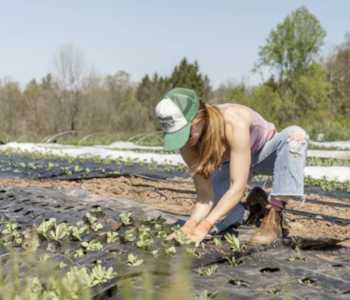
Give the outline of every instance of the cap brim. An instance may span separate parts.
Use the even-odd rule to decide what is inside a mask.
[[[183,147],[187,142],[189,138],[191,130],[191,123],[185,126],[185,127],[178,131],[173,133],[164,133],[164,138],[163,142],[164,146],[164,151],[172,151],[177,150]]]

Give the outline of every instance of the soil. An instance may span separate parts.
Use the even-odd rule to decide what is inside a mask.
[[[173,183],[149,180],[139,178],[120,177],[112,178],[81,180],[80,182],[70,181],[50,181],[46,182],[32,181],[28,181],[17,179],[0,179],[0,186],[20,186],[24,187],[37,186],[53,189],[58,189],[63,191],[75,187],[79,187],[95,194],[99,194],[115,198],[129,198],[148,205],[160,210],[182,215],[190,215],[194,207],[195,199],[195,188],[190,179],[174,178],[170,179],[184,182],[182,183]],[[288,224],[286,228],[289,236],[300,236],[314,238],[332,238],[342,240],[349,239],[340,244],[344,246],[350,247],[350,225],[345,227],[329,222],[322,220],[310,219],[300,219],[304,217],[287,213],[285,215],[288,219]],[[292,200],[288,204],[287,208],[317,214],[337,217],[346,219],[350,219],[350,207],[340,207],[310,203],[306,202],[301,208],[301,202]],[[345,204],[350,204],[350,200],[339,200],[332,198],[325,197],[315,194],[308,194],[305,199]],[[266,193],[270,192],[270,189],[265,189]]]

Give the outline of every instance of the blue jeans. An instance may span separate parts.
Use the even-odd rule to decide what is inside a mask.
[[[297,126],[291,126],[286,128],[279,133],[276,133],[274,137],[264,144],[262,148],[252,157],[251,162],[249,178],[259,175],[266,175],[273,176],[273,182],[271,196],[283,196],[304,197],[304,171],[309,141],[309,137],[303,129]],[[213,184],[215,196],[214,203],[214,208],[230,186],[230,162],[221,164],[221,170],[215,170],[212,174],[211,180]],[[220,232],[231,226],[238,226],[242,224],[245,211],[243,204],[238,204],[225,219],[214,227],[212,232]],[[293,135],[300,135],[294,140]],[[306,138],[299,138],[301,136]]]

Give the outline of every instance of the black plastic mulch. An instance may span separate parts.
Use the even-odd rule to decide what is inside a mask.
[[[290,261],[291,258],[299,255],[291,248],[291,240],[281,241],[269,247],[250,247],[244,252],[234,252],[229,249],[227,242],[222,238],[222,245],[217,246],[209,242],[204,249],[198,248],[199,257],[193,258],[192,267],[187,266],[192,285],[193,299],[197,298],[207,290],[209,294],[218,291],[217,299],[276,299],[289,295],[297,299],[348,299],[350,291],[350,249],[334,250],[334,243],[330,240],[318,242],[318,251],[310,249],[301,252],[306,261]],[[82,238],[88,241],[99,237],[102,232],[109,231],[114,221],[118,220],[120,212],[132,210],[135,220],[145,219],[149,216],[155,218],[160,214],[170,223],[181,222],[180,217],[160,212],[156,210],[128,199],[114,199],[92,194],[81,189],[63,190],[52,190],[35,187],[23,188],[11,187],[0,190],[0,213],[2,218],[19,223],[23,229],[34,224],[40,224],[43,220],[53,217],[57,219],[57,223],[66,222],[73,225],[82,220],[84,215],[93,208],[101,206],[106,215],[102,221],[104,228],[100,231],[88,234]],[[134,253],[146,261],[148,275],[151,280],[153,292],[162,294],[169,285],[179,284],[173,276],[180,259],[178,254],[170,258],[155,257],[149,252],[143,252],[135,247],[135,242],[110,244],[104,243],[101,251],[89,252],[82,258],[71,258],[75,264],[91,268],[100,260],[104,267],[113,266],[118,273],[118,278],[95,288],[94,295],[104,295],[105,299],[111,298],[122,299],[120,288],[126,278],[134,278],[131,294],[135,299],[144,294],[143,280],[135,280],[142,277],[143,267],[130,267],[126,265],[128,253]],[[69,265],[73,263],[62,254],[66,249],[78,249],[79,242],[64,242],[50,258],[57,263],[62,261]],[[201,267],[206,270],[217,265],[216,273],[209,276],[200,276],[196,270]],[[235,267],[231,267],[224,256],[242,258],[244,263]],[[248,231],[255,232],[253,227],[243,227],[235,233],[243,237]],[[45,241],[40,247],[41,253],[47,252]],[[162,239],[155,239],[154,248],[162,243]],[[123,228],[119,231],[120,235],[128,228]],[[7,255],[3,248],[0,255]],[[178,253],[184,248],[177,247]],[[4,265],[5,272],[8,266]]]

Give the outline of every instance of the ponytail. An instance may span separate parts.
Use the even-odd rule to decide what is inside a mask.
[[[203,178],[208,179],[211,177],[211,173],[220,166],[221,160],[224,153],[226,149],[226,142],[224,120],[222,113],[216,108],[210,105],[206,104],[200,99],[200,107],[195,118],[194,118],[193,122],[196,123],[199,121],[204,120],[204,125],[200,140],[200,147],[199,160],[195,167],[196,173],[202,176]]]

